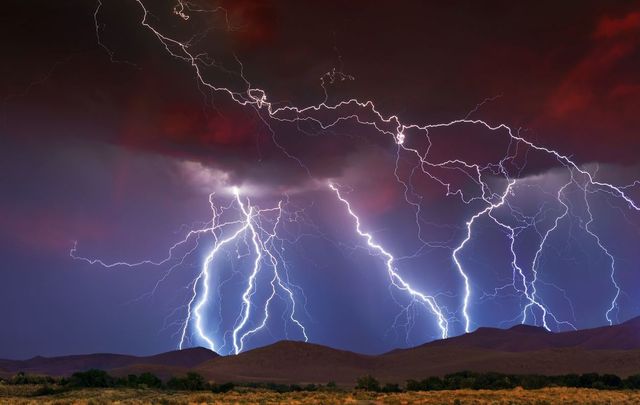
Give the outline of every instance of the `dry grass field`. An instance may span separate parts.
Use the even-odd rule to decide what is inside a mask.
[[[539,404],[640,404],[640,391],[602,391],[590,389],[560,388],[548,388],[537,390],[525,390],[521,389],[493,391],[485,390],[470,390],[419,392],[388,394],[361,392],[299,392],[282,394],[266,391],[235,391],[223,394],[127,389],[90,389],[76,390],[49,396],[31,396],[40,387],[34,386],[0,386],[0,404],[112,404],[233,404],[413,404]]]

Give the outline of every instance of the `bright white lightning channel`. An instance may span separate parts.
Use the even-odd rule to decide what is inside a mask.
[[[212,292],[210,286],[211,273],[214,269],[215,261],[229,245],[242,243],[246,234],[250,237],[254,257],[245,289],[242,295],[242,308],[232,332],[233,342],[233,353],[238,354],[243,350],[246,339],[264,329],[267,325],[269,318],[269,306],[277,295],[288,301],[288,320],[300,330],[304,341],[308,341],[307,331],[297,313],[296,296],[287,277],[283,277],[281,268],[287,265],[276,258],[279,254],[274,241],[278,239],[278,230],[284,210],[281,200],[275,208],[261,209],[251,204],[247,198],[245,203],[238,189],[233,187],[234,201],[220,210],[213,204],[213,194],[210,198],[213,219],[205,227],[189,231],[186,237],[170,247],[167,257],[157,261],[147,260],[131,263],[122,261],[111,263],[98,259],[90,259],[77,255],[77,244],[69,251],[72,258],[108,268],[119,267],[137,267],[145,265],[160,266],[177,260],[157,283],[150,295],[154,293],[160,283],[165,280],[171,272],[184,262],[186,257],[192,254],[199,245],[199,237],[203,235],[212,235],[214,239],[213,246],[207,254],[201,265],[199,273],[191,283],[191,295],[186,306],[186,315],[182,323],[178,348],[183,349],[189,341],[189,331],[191,327],[196,335],[210,350],[219,351],[222,347],[208,331],[204,324],[207,318],[205,312],[210,304]],[[273,274],[272,280],[270,284],[271,292],[263,308],[263,317],[254,328],[246,330],[251,319],[251,313],[255,306],[252,299],[257,290],[256,277],[263,267],[269,267]],[[234,203],[238,208],[242,218],[220,223],[221,214],[233,208]],[[276,218],[271,228],[266,230],[259,220],[268,213],[276,214]],[[192,240],[196,240],[196,245],[181,256],[176,253],[178,249],[187,245]],[[218,236],[219,232],[226,232],[230,235],[224,237]],[[236,228],[230,232],[226,231],[230,227]],[[302,289],[296,286],[302,295]],[[265,266],[265,255],[268,259]],[[277,291],[283,292],[281,297]]]
[[[375,242],[371,234],[362,230],[359,216],[354,213],[348,200],[345,199],[340,192],[338,187],[331,183],[329,185],[330,189],[334,191],[337,197],[346,207],[348,213],[355,220],[355,229],[358,234],[366,240],[368,248],[374,251],[379,255],[383,257],[388,275],[393,285],[399,289],[408,293],[412,299],[417,300],[428,307],[429,310],[436,316],[441,335],[443,339],[448,337],[448,322],[433,296],[424,294],[414,289],[400,276],[396,270],[393,256],[379,244]]]
[[[551,234],[559,231],[559,222],[567,218],[570,201],[562,195],[570,185],[582,190],[587,207],[584,230],[594,241],[596,246],[610,261],[609,276],[613,291],[611,303],[602,313],[608,323],[614,323],[611,314],[619,305],[618,300],[623,288],[616,282],[616,262],[612,252],[592,227],[596,219],[588,201],[597,194],[623,202],[635,213],[640,212],[639,203],[628,194],[639,181],[626,185],[617,185],[599,180],[567,155],[550,148],[533,143],[505,124],[494,125],[482,120],[469,118],[478,110],[479,106],[463,118],[442,123],[430,124],[405,123],[396,114],[384,114],[372,100],[345,99],[332,103],[328,101],[327,83],[321,79],[325,97],[319,104],[302,106],[276,104],[269,101],[267,91],[253,86],[244,76],[241,61],[237,73],[246,87],[235,89],[206,79],[206,69],[217,67],[207,62],[212,59],[202,52],[192,50],[194,44],[189,41],[182,41],[163,32],[150,22],[150,13],[142,0],[134,0],[142,10],[141,26],[152,33],[169,55],[185,62],[192,68],[199,85],[212,91],[224,94],[239,105],[252,108],[271,132],[274,144],[289,158],[294,159],[310,176],[311,173],[302,160],[289,152],[279,142],[269,123],[275,121],[297,125],[303,122],[315,124],[320,131],[335,128],[339,123],[349,122],[377,131],[380,135],[389,136],[398,151],[413,158],[415,171],[402,180],[396,170],[397,181],[413,194],[412,177],[416,171],[441,186],[446,197],[456,198],[466,205],[481,203],[482,207],[474,210],[465,223],[463,234],[457,244],[451,248],[451,260],[462,281],[461,315],[464,331],[469,332],[479,323],[472,320],[473,277],[463,263],[462,253],[474,236],[473,226],[481,218],[488,218],[508,235],[511,254],[510,266],[513,271],[513,287],[526,301],[520,315],[522,324],[527,322],[535,307],[542,312],[542,326],[550,330],[547,318],[553,319],[557,325],[575,326],[567,321],[557,319],[539,295],[540,258]],[[516,193],[517,175],[523,170],[520,166],[514,175],[505,168],[508,162],[517,167],[516,158],[518,148],[551,157],[570,174],[570,181],[557,190],[555,199],[564,209],[551,228],[541,234],[529,276],[523,267],[514,246],[520,227],[512,226],[494,216],[494,212],[509,207],[508,201]],[[504,135],[516,152],[507,151],[505,157],[496,162],[483,165],[459,159],[436,161],[429,153],[433,142],[429,134],[438,128],[469,126],[489,131],[494,136]],[[256,214],[249,205],[245,206],[236,193],[237,202],[244,214],[244,219],[235,224],[249,234],[256,259],[243,296],[242,309],[233,331],[233,345],[236,353],[243,349],[245,339],[256,331],[247,329],[248,319],[252,307],[251,299],[257,288],[255,282],[265,257],[275,273],[270,283],[273,292],[278,288],[291,298],[292,306],[291,320],[307,335],[301,324],[294,320],[295,302],[291,289],[280,285],[278,254],[270,255],[273,238],[252,219]],[[356,221],[356,232],[366,240],[369,247],[383,257],[393,284],[427,306],[437,317],[442,337],[448,336],[449,324],[433,297],[422,294],[404,282],[393,266],[394,257],[381,246],[375,243],[371,235],[361,230],[359,219],[334,185],[332,189]],[[221,13],[228,24],[226,11],[220,8],[207,10],[194,8],[192,4],[179,0],[173,13],[185,23],[196,13]],[[477,187],[476,193],[464,191],[436,172],[440,169],[453,170],[469,178]],[[493,192],[487,178],[502,178],[507,186],[501,193]],[[421,237],[419,204],[406,198],[408,203],[415,208],[419,239],[424,242]],[[411,146],[414,138],[425,138],[428,145],[425,150]],[[197,330],[199,321],[197,310],[200,301],[193,298],[189,305],[194,304],[193,311]],[[205,265],[197,284],[203,288],[209,265]],[[110,267],[127,263],[108,264],[98,260],[83,259],[91,263]],[[263,320],[268,318],[272,294],[263,309]],[[169,258],[159,262],[143,262],[134,264],[163,264],[173,256],[170,249]],[[517,217],[517,213],[511,208],[512,217]],[[198,288],[194,285],[194,298]],[[97,35],[103,30],[96,28]],[[71,254],[75,257],[75,247]]]

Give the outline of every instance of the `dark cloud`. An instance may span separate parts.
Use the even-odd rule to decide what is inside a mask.
[[[364,223],[389,250],[412,257],[401,262],[402,273],[444,297],[453,312],[459,304],[460,278],[452,265],[450,247],[460,239],[472,209],[454,197],[444,197],[445,187],[427,176],[413,175],[417,163],[410,153],[401,153],[397,171],[415,187],[411,199],[420,203],[421,236],[444,246],[414,253],[419,247],[414,209],[404,201],[404,188],[395,178],[397,146],[392,138],[349,120],[325,131],[307,121],[296,125],[269,120],[257,110],[237,106],[226,94],[213,92],[199,84],[189,63],[170,57],[152,33],[140,26],[141,8],[132,0],[104,0],[94,26],[95,2],[72,0],[28,2],[9,0],[0,16],[0,186],[0,235],[5,278],[0,285],[0,294],[8,303],[2,316],[9,332],[0,334],[2,353],[19,356],[96,350],[147,353],[173,348],[170,332],[157,333],[165,315],[183,304],[198,258],[177,273],[153,304],[114,311],[112,303],[128,301],[154,286],[159,269],[109,273],[67,258],[73,240],[78,238],[83,255],[108,259],[158,258],[180,236],[181,225],[211,218],[206,194],[236,183],[245,186],[255,203],[268,203],[287,192],[321,230],[340,243],[362,244],[353,231],[353,220],[325,189],[328,177],[341,184]],[[228,14],[188,11],[188,21],[174,14],[175,0],[149,1],[149,23],[178,38],[191,41],[194,52],[208,52],[202,72],[207,81],[240,91],[246,88],[240,69],[253,86],[265,89],[276,105],[312,105],[325,98],[320,77],[335,69],[354,79],[326,81],[329,102],[349,97],[375,101],[380,111],[420,125],[462,118],[486,98],[501,96],[480,106],[471,116],[523,128],[524,137],[559,150],[594,172],[600,162],[599,176],[616,183],[630,183],[637,177],[640,118],[640,3],[627,1],[449,2],[407,1],[396,4],[366,1],[200,1],[188,3],[206,10],[223,4]],[[301,233],[299,257],[292,252],[291,277],[307,289],[315,341],[354,350],[384,351],[398,344],[381,339],[396,314],[378,258],[359,250],[345,252],[323,239]],[[602,282],[610,277],[591,239],[580,236],[576,218],[562,230],[564,251],[550,252],[543,277],[568,289],[591,310],[580,313],[580,326],[601,326]],[[484,166],[511,152],[506,134],[467,125],[431,130],[431,159],[436,162],[459,158]],[[470,265],[475,294],[512,274],[504,232],[480,219],[462,258]],[[507,168],[523,177],[512,197],[513,208],[535,216],[542,188],[551,190],[566,179],[553,158],[520,147]],[[612,209],[621,216],[599,217],[593,224],[621,258],[621,270],[631,291],[638,278],[632,274],[637,232],[624,204],[607,197],[593,206],[595,212]],[[430,169],[472,197],[480,192],[469,168]],[[478,324],[497,325],[514,306],[476,301]],[[425,151],[429,143],[419,131],[407,131],[406,145]],[[486,181],[498,190],[505,184],[487,170]],[[563,208],[554,202],[546,206],[547,221]],[[629,317],[637,307],[630,294],[622,316]],[[578,286],[573,282],[586,268],[591,278]],[[417,327],[415,344],[424,341],[424,328]],[[578,199],[579,189],[567,193]],[[639,187],[627,189],[635,197]],[[47,334],[39,327],[47,321]]]
[[[226,3],[230,32],[218,13],[190,13],[189,25],[172,13],[174,3],[154,4],[152,23],[183,39],[210,30],[198,38],[195,45],[210,52],[218,66],[203,70],[206,79],[217,84],[243,86],[238,77],[224,72],[240,69],[231,51],[245,62],[245,75],[257,86],[267,89],[271,100],[285,100],[302,105],[318,102],[323,96],[319,80],[323,73],[337,66],[357,79],[329,86],[331,100],[346,95],[375,100],[384,112],[397,113],[408,122],[428,123],[462,117],[484,98],[502,94],[501,98],[482,107],[475,116],[533,129],[526,135],[585,161],[634,161],[640,101],[635,73],[638,66],[638,10],[623,2],[570,5],[493,3],[482,5],[467,4],[455,8],[441,4],[411,2],[391,10],[378,4],[361,2],[309,4],[243,1]],[[48,3],[35,10],[18,2],[10,5],[4,38],[21,38],[20,43],[5,40],[12,61],[4,85],[16,96],[27,87],[29,94],[9,98],[5,106],[6,129],[20,136],[51,136],[47,128],[57,128],[56,132],[184,159],[195,159],[230,172],[235,180],[294,184],[306,180],[307,173],[271,142],[273,137],[321,178],[338,176],[372,144],[393,152],[392,142],[360,126],[348,124],[327,133],[304,123],[301,128],[274,123],[270,129],[253,110],[236,106],[222,94],[213,94],[199,86],[189,65],[171,58],[149,32],[139,26],[140,11],[135,2],[106,2],[97,18],[101,41],[112,51],[115,64],[97,42],[93,20],[94,6],[75,2]],[[442,141],[433,151],[442,151],[443,158],[461,150],[452,142]],[[490,149],[467,146],[464,150],[473,155]],[[499,144],[503,141],[476,136],[479,143]],[[201,2],[200,8],[215,9],[216,2]],[[38,123],[26,122],[33,114],[39,116]],[[48,77],[40,84],[29,86],[40,77]]]
[[[555,90],[549,96],[544,114],[539,119],[540,127],[550,131],[551,126],[564,132],[565,144],[575,150],[581,156],[587,156],[594,160],[599,160],[632,163],[637,161],[637,152],[640,148],[637,134],[640,127],[640,95],[637,88],[639,84],[637,72],[640,67],[640,11],[635,10],[624,14],[602,16],[595,26],[589,44],[589,50],[567,71]]]

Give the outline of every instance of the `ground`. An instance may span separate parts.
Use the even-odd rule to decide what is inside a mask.
[[[537,390],[525,390],[521,389],[492,391],[486,390],[468,390],[382,394],[362,392],[301,392],[280,394],[266,391],[239,392],[235,391],[223,394],[215,394],[204,392],[183,392],[143,389],[86,389],[45,396],[32,396],[41,387],[33,386],[0,386],[0,404],[70,404],[79,405],[116,403],[121,404],[272,404],[280,403],[295,404],[456,404],[536,404],[640,404],[640,391],[602,391],[590,389],[558,388],[548,388]]]

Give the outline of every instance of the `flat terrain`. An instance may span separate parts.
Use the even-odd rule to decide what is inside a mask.
[[[0,386],[0,403],[17,404],[108,404],[112,403],[127,404],[275,404],[283,403],[290,404],[449,404],[571,404],[640,404],[640,391],[602,391],[590,389],[562,388],[548,388],[537,390],[526,390],[520,389],[491,391],[485,390],[467,390],[420,392],[385,394],[362,392],[301,392],[280,394],[266,391],[231,392],[223,394],[215,394],[204,392],[181,392],[131,389],[88,389],[73,391],[55,395],[34,397],[30,395],[39,387],[31,386]]]

